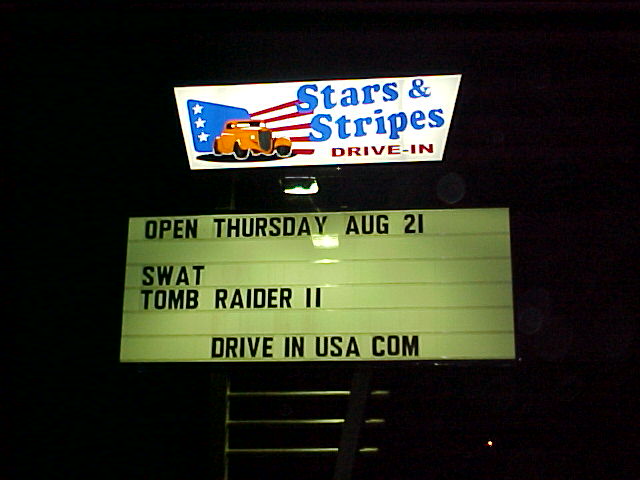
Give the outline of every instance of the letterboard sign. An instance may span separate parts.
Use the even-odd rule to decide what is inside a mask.
[[[185,217],[130,218],[121,343],[121,362],[271,362],[513,359],[515,355],[510,250],[509,214],[507,209],[453,209],[431,210],[193,216]]]

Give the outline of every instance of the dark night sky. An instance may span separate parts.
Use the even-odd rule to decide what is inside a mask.
[[[638,357],[637,268],[631,259],[637,237],[637,193],[638,7],[632,3],[414,2],[399,9],[393,2],[297,5],[292,2],[227,4],[213,8],[177,6],[164,1],[154,7],[134,6],[114,9],[1,7],[6,13],[2,39],[12,149],[4,164],[3,189],[9,196],[10,239],[17,241],[7,257],[18,273],[8,276],[12,342],[5,354],[14,381],[9,384],[8,439],[13,446],[7,478],[206,478],[216,466],[218,408],[211,408],[210,369],[205,366],[138,366],[117,364],[128,216],[298,211],[508,206],[511,210],[514,286],[519,361],[512,365],[404,365],[374,370],[374,383],[396,393],[380,410],[390,421],[379,441],[387,449],[374,470],[363,470],[369,478],[511,478],[637,478],[632,445],[637,443],[637,363]],[[395,76],[462,72],[463,78],[444,160],[441,164],[359,166],[215,173],[189,171],[172,91],[180,85]],[[259,383],[264,377],[305,385],[325,382],[348,385],[352,365],[308,369],[266,367],[213,369],[241,384]],[[323,188],[313,201],[283,198],[277,181],[285,174],[316,174]],[[461,201],[451,206],[438,198],[436,184],[451,171],[463,177],[467,189]],[[504,440],[489,456],[479,447],[489,434]],[[231,182],[236,182],[235,210],[230,210]]]

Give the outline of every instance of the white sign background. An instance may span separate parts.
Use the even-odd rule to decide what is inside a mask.
[[[252,84],[207,86],[175,87],[175,94],[179,116],[191,169],[216,169],[345,164],[433,161],[442,160],[458,91],[461,75],[434,75],[426,76]],[[305,151],[290,158],[265,160],[259,156],[250,156],[247,160],[219,161],[212,155],[204,156],[194,148],[192,122],[199,120],[190,115],[187,101],[194,100],[246,109],[250,113],[258,112],[297,100],[299,88],[310,85],[305,91],[317,98],[318,104],[312,114],[267,123],[267,127],[285,129],[274,132],[274,136],[284,136],[288,138],[323,137],[313,128],[286,130],[287,127],[309,123],[318,115],[331,115],[332,121],[324,120],[320,123],[331,126],[331,137],[323,141],[293,141],[293,151]],[[399,138],[392,139],[389,116],[403,114],[408,118],[406,128],[398,133]],[[259,120],[266,120],[297,112],[297,106],[291,106],[251,118]],[[339,138],[336,120],[343,116],[349,121],[345,127],[348,138]],[[325,109],[323,90],[328,87],[335,91],[330,98],[336,107]],[[414,129],[410,116],[417,111],[423,112],[425,118],[416,123],[422,128]],[[361,122],[363,136],[357,136],[354,121],[359,118],[371,118],[370,123]],[[371,103],[365,103],[364,88],[376,85],[380,90],[369,90]],[[392,84],[388,88],[398,93],[395,99],[384,93],[384,85]],[[345,102],[359,104],[343,106],[341,100],[350,96]],[[384,127],[385,133],[378,133],[379,121]],[[436,123],[429,118],[430,112],[434,112]],[[205,136],[207,144],[212,143],[213,139]],[[395,124],[400,124],[401,119],[394,119]]]

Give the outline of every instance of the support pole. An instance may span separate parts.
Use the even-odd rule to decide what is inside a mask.
[[[210,403],[212,410],[211,421],[212,449],[211,453],[212,457],[212,478],[221,479],[227,479],[227,442],[228,437],[227,426],[229,416],[228,393],[228,385],[229,379],[226,373],[218,372],[214,372],[210,374],[211,388]]]
[[[365,407],[370,387],[371,370],[370,367],[357,367],[353,375],[351,389],[344,426],[343,427],[336,463],[333,480],[350,480],[360,437],[361,428],[363,423]]]

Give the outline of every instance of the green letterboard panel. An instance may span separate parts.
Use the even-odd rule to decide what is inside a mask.
[[[507,209],[459,209],[447,210],[372,211],[362,212],[229,215],[144,218],[130,218],[124,302],[121,354],[122,362],[237,362],[449,360],[513,359],[515,355],[510,248],[509,214]]]

